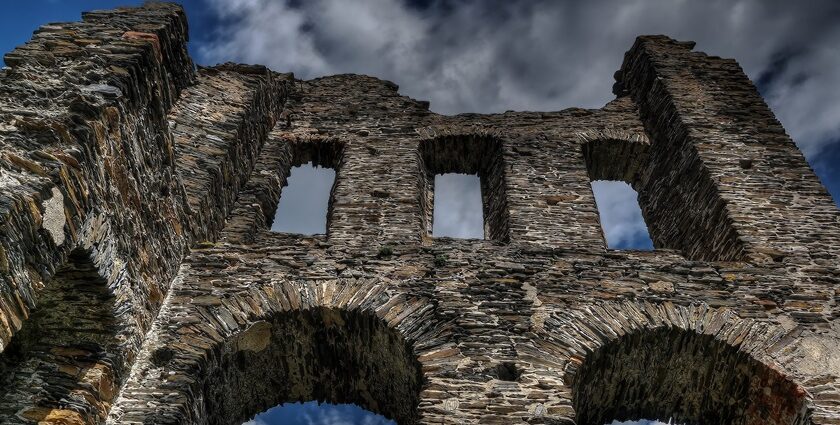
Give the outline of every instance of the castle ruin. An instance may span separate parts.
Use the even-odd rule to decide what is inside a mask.
[[[273,405],[302,399],[354,403],[405,424],[605,424],[615,419],[662,418],[688,424],[840,425],[840,211],[737,62],[692,51],[693,44],[658,36],[639,36],[615,76],[615,99],[600,109],[443,116],[428,111],[429,104],[400,95],[394,83],[360,75],[338,75],[305,81],[258,66],[231,64],[196,69],[187,53],[187,21],[181,6],[151,3],[142,7],[85,13],[81,22],[43,25],[26,44],[6,55],[0,78],[0,421],[4,424],[239,424]],[[336,170],[325,235],[308,237],[268,231],[291,167],[309,162]],[[481,178],[485,240],[431,238],[434,174],[475,172]],[[606,249],[590,181],[623,180],[635,188],[656,249],[649,252]]]

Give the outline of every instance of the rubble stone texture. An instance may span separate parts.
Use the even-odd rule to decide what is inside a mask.
[[[441,116],[428,111],[428,103],[401,96],[393,83],[361,75],[339,75],[304,81],[260,67],[230,64],[196,69],[186,51],[187,19],[178,5],[152,3],[143,7],[85,13],[82,22],[43,25],[28,43],[7,54],[0,79],[0,420],[3,424],[238,424],[272,405],[304,399],[355,403],[406,424],[592,424],[645,417],[695,424],[840,424],[840,213],[802,156],[736,62],[692,51],[693,44],[658,36],[638,37],[615,76],[615,100],[600,109]],[[291,167],[309,161],[336,169],[325,235],[307,237],[268,231]],[[434,173],[477,172],[481,178],[486,240],[431,238]],[[595,179],[623,180],[635,187],[656,248],[652,253],[606,249],[590,182]]]

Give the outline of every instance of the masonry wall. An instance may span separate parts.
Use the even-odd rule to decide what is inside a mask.
[[[5,56],[7,66],[0,77],[0,144],[3,150],[0,159],[0,288],[0,344],[4,375],[2,423],[102,423],[191,243],[218,232],[237,188],[235,176],[219,175],[233,168],[246,175],[284,94],[269,71],[237,66],[221,67],[216,76],[207,71],[196,72],[186,52],[187,23],[181,7],[157,3],[141,8],[85,13],[82,22],[51,24],[40,27],[31,41]],[[59,272],[73,264],[70,252],[86,252],[92,281],[62,286]],[[183,146],[187,127],[202,137],[200,118],[214,117],[212,136],[222,147],[210,152],[206,145],[193,151]],[[109,327],[110,340],[101,340],[99,331],[86,324],[86,311],[99,311],[106,316],[96,319]],[[60,317],[61,326],[50,334],[42,317]],[[93,285],[104,295],[94,297],[77,285]],[[182,170],[191,160],[203,166],[185,176]],[[75,334],[60,329],[90,329]],[[237,150],[253,152],[242,159]]]
[[[1,364],[6,378],[0,407],[3,423],[234,424],[274,404],[297,400],[350,401],[407,423],[592,423],[641,416],[676,416],[692,424],[724,411],[733,424],[840,424],[840,325],[836,244],[840,215],[810,169],[736,63],[691,51],[691,45],[662,37],[639,37],[616,76],[616,99],[599,109],[442,116],[430,112],[428,103],[401,96],[395,84],[367,76],[339,75],[304,81],[257,66],[229,64],[195,69],[186,53],[187,20],[179,6],[153,3],[144,7],[86,14],[82,23],[44,25],[29,43],[6,56],[10,68],[0,72],[0,186]],[[336,169],[325,235],[310,237],[268,231],[291,167],[309,161]],[[482,181],[486,240],[431,238],[433,176],[440,172],[478,173]],[[656,248],[653,252],[606,250],[590,182],[597,179],[624,180],[635,187]],[[51,314],[78,306],[74,286],[96,288],[95,310],[114,332],[50,341]],[[65,326],[89,329],[84,315],[67,314]],[[61,274],[78,263],[86,273],[79,281]],[[740,374],[717,373],[720,358]],[[665,352],[675,353],[667,361],[643,362]]]
[[[400,332],[413,349],[424,378],[417,415],[405,420],[402,412],[380,407],[389,399],[364,398],[361,405],[408,423],[596,423],[600,420],[677,416],[691,424],[724,414],[733,423],[832,423],[836,421],[837,365],[832,358],[838,347],[835,300],[836,274],[792,261],[703,261],[686,248],[710,242],[692,228],[668,227],[687,211],[671,207],[673,217],[665,224],[651,223],[655,235],[681,232],[687,243],[649,252],[605,250],[589,181],[595,179],[626,180],[642,190],[649,188],[652,144],[630,96],[623,96],[598,111],[575,109],[552,113],[438,116],[396,93],[392,84],[362,76],[342,75],[298,83],[299,95],[292,95],[283,112],[290,117],[272,130],[249,182],[218,243],[191,253],[114,413],[113,423],[141,423],[150,416],[163,423],[217,423],[224,414],[204,396],[233,382],[221,376],[225,356],[236,356],[235,340],[255,337],[254,327],[275,330],[273,323],[290,312],[332,309],[373,315]],[[430,237],[425,223],[431,211],[425,197],[432,154],[423,150],[429,140],[447,152],[432,170],[476,172],[488,154],[468,146],[499,142],[499,167],[507,206],[509,239],[463,240]],[[268,228],[296,151],[310,151],[318,145],[337,172],[326,235],[311,237],[270,232]],[[319,363],[305,363],[301,374],[280,379],[286,386],[310,381],[322,386],[332,380],[318,375]],[[357,388],[377,388],[391,383],[349,371],[342,378]],[[308,399],[312,393],[274,394],[264,405]],[[280,342],[266,332],[258,339],[261,355],[269,355]],[[639,360],[674,352],[671,362],[656,362],[640,371]],[[628,408],[596,417],[611,400]],[[157,349],[173,349],[164,362],[155,362]],[[413,160],[393,166],[403,152],[414,152]],[[414,135],[401,133],[407,119],[416,125]],[[714,371],[728,367],[744,371],[742,376]],[[304,326],[292,340],[306,340],[309,331]],[[327,342],[321,347],[336,356],[344,355]],[[749,394],[733,405],[727,394]],[[706,181],[704,175],[686,175],[689,181]],[[616,391],[614,399],[597,397],[605,391]],[[340,402],[342,397],[322,395],[322,400]],[[701,380],[715,379],[714,392]],[[364,109],[376,101],[380,109]],[[755,381],[744,388],[743,377]],[[632,359],[615,356],[628,351]],[[228,393],[235,400],[240,389]]]

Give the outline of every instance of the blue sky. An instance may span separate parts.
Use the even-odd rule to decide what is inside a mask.
[[[840,71],[840,2],[829,0],[798,2],[783,0],[607,0],[580,2],[540,1],[515,2],[491,1],[311,0],[184,0],[191,31],[190,51],[198,64],[209,65],[226,61],[264,64],[279,72],[293,71],[300,79],[349,72],[373,75],[399,83],[403,94],[431,101],[431,110],[445,114],[515,110],[557,110],[570,107],[598,108],[611,99],[612,75],[636,35],[664,33],[679,39],[698,41],[697,49],[716,55],[736,58],[756,84],[838,204],[840,197]],[[36,27],[47,22],[79,20],[80,11],[141,3],[127,0],[29,0],[5,3],[0,22],[0,51],[7,52],[26,41]],[[650,243],[632,191],[624,184],[596,182],[593,186],[609,244],[618,248],[650,248]],[[451,213],[435,216],[436,232],[464,236],[474,236],[482,218],[462,203],[474,198],[476,181],[456,178],[439,195]],[[319,201],[308,198],[316,191],[298,190],[298,195],[284,190],[285,201],[293,206]],[[320,172],[305,180],[330,187],[332,175]],[[286,412],[294,416],[318,407],[311,405],[299,405]],[[280,215],[293,222],[308,214],[291,212]],[[318,423],[301,419],[287,424]],[[339,407],[339,412],[360,417]]]
[[[314,401],[303,403],[291,403],[276,407],[256,416],[253,420],[249,421],[244,425],[380,425],[396,425],[394,422],[384,417],[365,410],[355,405],[342,404],[338,405],[328,404],[320,404]]]

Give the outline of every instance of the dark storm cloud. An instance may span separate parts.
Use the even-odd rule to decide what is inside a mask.
[[[715,0],[703,1],[663,0],[490,2],[486,1],[447,2],[443,1],[404,2],[396,0],[329,1],[321,0],[290,3],[264,0],[209,0],[223,24],[209,41],[198,47],[201,62],[212,63],[229,60],[265,64],[278,71],[292,71],[302,78],[349,72],[368,74],[397,82],[404,94],[431,101],[432,110],[445,114],[515,110],[556,110],[574,106],[596,108],[611,100],[612,76],[637,34],[666,34],[678,39],[698,41],[698,49],[714,55],[736,58],[760,87],[770,106],[806,154],[813,160],[840,132],[840,1]]]

